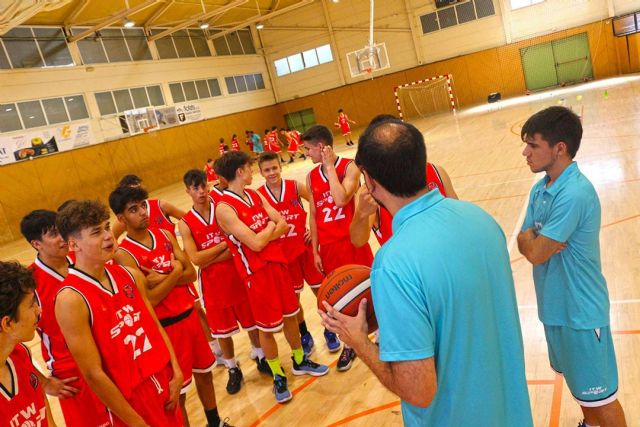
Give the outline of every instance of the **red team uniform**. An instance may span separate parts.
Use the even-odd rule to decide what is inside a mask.
[[[118,265],[105,265],[105,270],[114,291],[104,288],[98,280],[75,268],[70,268],[69,273],[63,282],[61,289],[71,288],[82,296],[89,310],[92,334],[100,354],[103,369],[137,413],[150,425],[157,427],[170,427],[183,425],[179,407],[170,412],[163,410],[169,395],[169,381],[173,374],[170,365],[170,355],[165,343],[138,290],[134,278],[126,268]],[[112,413],[113,426],[126,425]]]
[[[380,206],[377,213],[378,217],[378,228],[372,227],[375,236],[381,246],[389,240],[392,234],[392,217],[388,210]],[[438,188],[441,194],[445,197],[447,197],[442,179],[436,167],[432,163],[427,163],[426,170],[426,178],[427,186],[430,191],[436,188]]]
[[[212,336],[216,338],[224,338],[229,337],[239,332],[238,321],[244,330],[255,330],[255,324],[249,303],[249,299],[246,288],[236,270],[232,258],[225,261],[213,263],[199,270],[198,277],[203,304]],[[210,200],[210,218],[204,219],[193,207],[182,219],[190,230],[193,239],[199,251],[212,247],[224,241],[224,235],[215,218],[215,207],[218,203]],[[223,195],[215,186],[211,193],[219,200]]]
[[[173,346],[183,374],[184,380],[182,391],[184,394],[192,381],[191,372],[201,373],[210,371],[213,367],[216,358],[212,353],[196,312],[194,308],[194,301],[198,297],[191,292],[190,283],[176,285],[154,308],[159,321],[164,328]],[[141,267],[163,274],[167,274],[171,272],[170,258],[173,253],[173,244],[164,231],[157,229],[148,229],[152,242],[152,246],[148,247],[128,236],[123,239],[119,247],[130,255],[138,265],[139,269],[147,274]]]
[[[278,132],[274,130],[274,131],[269,132],[265,138],[266,142],[265,151],[269,151],[279,153],[281,152],[281,147],[279,143],[279,139],[277,133]],[[267,149],[266,147],[270,147]]]
[[[111,425],[109,415],[105,406],[88,386],[81,374],[68,348],[55,316],[55,298],[65,278],[37,258],[29,267],[33,272],[33,277],[37,285],[36,297],[42,312],[36,328],[41,338],[41,351],[48,369],[55,378],[62,379],[74,377],[79,379],[69,384],[79,390],[74,396],[59,400],[65,421],[68,426],[74,426],[87,425],[99,427]]]
[[[338,123],[341,129],[341,131],[343,135],[347,135],[351,133],[348,116],[346,114],[342,113],[338,115]]]
[[[175,225],[163,212],[160,207],[160,203],[158,199],[147,199],[147,206],[149,222],[149,229],[155,229],[159,228],[167,231],[176,237],[175,229]]]
[[[301,144],[301,134],[297,130],[293,130],[288,134],[290,135],[288,151],[292,152],[296,152],[298,151]]]
[[[233,137],[231,141],[232,147],[232,151],[240,151],[240,147],[239,142],[237,138],[238,137]]]
[[[205,164],[205,171],[208,183],[216,181],[218,178],[213,167],[209,166],[209,164]]]
[[[313,252],[311,246],[305,244],[304,235],[305,235],[307,214],[303,206],[297,190],[296,181],[282,179],[280,198],[276,198],[266,185],[261,186],[258,190],[286,221],[288,225],[288,232],[281,237],[283,252],[288,260],[288,270],[296,293],[302,292],[305,279],[311,288],[319,287],[323,279],[322,275],[316,268],[313,261]]]
[[[354,197],[345,207],[338,207],[335,203],[330,191],[329,179],[325,176],[320,163],[308,173],[308,186],[312,193],[315,206],[315,218],[319,247],[319,251],[325,275],[327,275],[338,267],[348,264],[357,264],[369,267],[372,265],[373,257],[371,249],[368,243],[358,249],[351,243],[349,229],[354,215],[355,205]],[[338,157],[335,164],[336,172],[340,181],[344,180],[348,166],[353,160]]]
[[[283,328],[283,317],[295,316],[299,310],[299,304],[286,268],[288,262],[283,253],[280,240],[272,241],[260,252],[256,252],[240,241],[233,235],[225,235],[235,263],[236,269],[244,281],[247,287],[252,312],[258,328],[266,332],[277,332]],[[255,233],[262,231],[270,220],[259,195],[254,190],[245,189],[244,194],[249,201],[229,190],[224,191],[221,202],[230,206],[236,213],[239,219]]]
[[[0,384],[0,419],[4,419],[1,425],[9,427],[48,427],[43,389],[38,378],[36,369],[33,365],[29,351],[24,344],[19,343],[10,354],[6,362],[12,378],[13,390],[8,390]]]

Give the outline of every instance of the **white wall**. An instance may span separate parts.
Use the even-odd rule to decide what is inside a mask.
[[[96,92],[147,85],[161,84],[166,105],[174,105],[168,85],[172,82],[210,78],[217,78],[224,96],[189,102],[200,104],[204,119],[270,105],[275,103],[265,63],[261,55],[232,56],[144,61],[42,69],[38,68],[0,71],[0,103],[12,102],[76,94],[83,94],[88,108],[96,141],[100,141],[127,136],[122,134],[117,117],[101,118],[94,96]],[[261,72],[267,89],[229,95],[223,77]]]

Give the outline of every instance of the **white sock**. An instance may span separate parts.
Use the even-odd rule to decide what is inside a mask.
[[[222,355],[222,351],[220,347],[217,339],[213,339],[215,340],[209,341],[209,344],[212,351],[218,358]]]
[[[259,360],[264,358],[265,356],[263,351],[262,348],[253,347],[253,350],[257,356]]]
[[[237,367],[237,363],[235,357],[234,358],[228,359],[224,359],[224,362],[227,368],[230,369],[235,368]]]
[[[601,426],[587,424],[585,420],[584,422],[584,427],[599,427]]]

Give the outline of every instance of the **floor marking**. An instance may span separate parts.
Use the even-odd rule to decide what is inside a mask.
[[[382,405],[354,414],[334,423],[328,425],[327,427],[335,427],[343,425],[362,417],[391,408],[395,407],[400,405],[400,400],[392,402]]]
[[[554,385],[552,403],[550,416],[549,427],[558,427],[560,423],[561,404],[562,400],[563,378],[560,374],[556,374]]]

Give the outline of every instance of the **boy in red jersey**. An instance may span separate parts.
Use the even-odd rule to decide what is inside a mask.
[[[350,235],[351,241],[356,247],[360,247],[368,243],[371,230],[373,232],[381,247],[392,236],[392,219],[391,215],[387,209],[379,205],[373,198],[366,187],[361,187],[358,192],[356,198],[356,206],[353,220],[350,226]],[[427,162],[426,170],[427,186],[429,190],[438,189],[442,195],[449,198],[458,199],[449,176],[444,168],[431,163]],[[372,119],[368,126],[383,122],[391,122],[399,120],[395,117],[390,115],[382,114]]]
[[[231,143],[231,147],[232,151],[240,151],[240,145],[236,134],[233,134],[232,136]]]
[[[16,262],[0,262],[0,413],[3,425],[11,427],[28,426],[55,426],[37,369],[33,366],[28,348],[22,343],[30,341],[34,338],[37,322],[41,311],[34,292],[36,285],[33,279],[31,272]]]
[[[171,218],[180,219],[186,213],[172,204],[164,200],[156,199],[148,199],[147,202],[150,228],[161,228],[169,232],[175,237],[175,223],[171,222]],[[118,184],[118,187],[124,186],[137,187],[142,187],[142,179],[135,175],[125,175]],[[116,240],[121,234],[125,231],[124,224],[117,222],[113,224],[112,231]]]
[[[343,109],[338,109],[338,122],[334,123],[334,126],[341,129],[341,132],[345,140],[347,146],[351,146],[354,144],[351,138],[351,133],[350,124],[355,124],[356,122],[352,120],[344,113]]]
[[[316,167],[310,171],[307,177],[307,184],[310,191],[310,226],[315,263],[319,271],[327,275],[337,268],[349,264],[358,264],[370,267],[374,258],[368,243],[358,249],[351,243],[349,229],[354,213],[354,195],[359,186],[360,172],[351,159],[337,157],[333,150],[333,138],[329,129],[321,125],[316,125],[307,130],[302,137],[305,149]],[[352,349],[345,346],[340,356],[337,368],[340,372],[348,370],[356,356]],[[328,346],[332,349],[332,337],[325,332]]]
[[[35,210],[26,215],[20,223],[21,233],[37,252],[35,260],[30,266],[36,286],[36,296],[41,312],[37,330],[41,339],[41,350],[48,369],[51,373],[51,377],[45,380],[43,385],[47,393],[58,397],[65,423],[70,426],[82,425],[102,427],[111,425],[106,407],[87,385],[70,353],[55,317],[54,306],[55,297],[64,279],[67,275],[70,263],[68,259],[68,246],[57,231],[55,224],[57,214],[51,211]]]
[[[286,269],[287,262],[278,239],[288,230],[287,224],[277,211],[267,203],[259,193],[245,187],[252,182],[251,158],[244,152],[231,152],[220,159],[216,165],[219,174],[227,180],[229,186],[226,190],[216,210],[216,219],[226,235],[227,242],[232,252],[236,269],[243,279],[248,289],[250,306],[260,333],[260,342],[274,377],[274,391],[277,402],[282,403],[290,400],[292,396],[288,389],[285,375],[280,363],[277,344],[273,334],[284,328],[284,334],[292,350],[292,372],[296,375],[308,375],[319,376],[328,374],[328,367],[314,363],[305,355],[301,344],[296,315],[299,310],[299,304]]]
[[[208,158],[206,163],[203,169],[206,175],[208,185],[211,186],[215,185],[218,179],[213,166],[214,164],[214,160],[210,158]]]
[[[109,215],[105,206],[96,201],[78,201],[70,204],[59,213],[56,222],[57,229],[76,254],[76,264],[70,268],[55,299],[55,315],[68,347],[88,385],[108,408],[115,426],[183,426],[183,421],[178,406],[180,389],[183,379],[179,364],[169,340],[157,319],[146,297],[146,279],[139,271],[116,265],[105,265],[106,261],[112,259],[115,245],[109,224]]]
[[[280,214],[287,221],[288,231],[281,237],[284,253],[288,261],[287,268],[291,277],[294,289],[299,296],[303,289],[305,280],[313,290],[319,288],[324,277],[316,268],[313,261],[313,251],[311,247],[311,237],[306,227],[307,221],[307,214],[303,207],[301,199],[309,200],[308,189],[304,184],[294,180],[282,179],[282,168],[275,153],[264,153],[257,159],[261,175],[265,178],[265,184],[257,189],[263,196]],[[307,328],[302,307],[297,315],[302,345],[306,355],[310,355],[314,349],[314,343],[313,338]]]
[[[196,278],[196,272],[186,254],[181,250],[174,237],[162,230],[148,228],[149,223],[146,206],[147,192],[139,187],[119,187],[110,194],[109,203],[118,220],[125,224],[127,232],[126,236],[121,242],[115,256],[118,264],[145,272],[150,271],[163,274],[164,278],[161,282],[147,288],[147,296],[155,311],[160,323],[164,328],[175,350],[185,380],[182,386],[180,404],[185,425],[189,423],[185,405],[187,390],[191,384],[192,372],[200,400],[204,408],[207,420],[210,425],[220,425],[211,370],[216,363],[194,306],[194,295],[191,289],[192,283]]]
[[[261,349],[258,334],[249,303],[246,289],[235,268],[221,230],[215,218],[217,202],[207,194],[203,173],[197,170],[190,170],[182,177],[187,191],[193,202],[193,207],[183,218],[179,225],[185,251],[199,268],[198,278],[204,307],[211,334],[219,343],[229,376],[226,389],[229,394],[234,394],[240,391],[243,375],[235,360],[235,351],[232,336],[239,332],[238,323],[247,331],[257,356],[256,361],[258,370],[270,375],[269,369]],[[221,190],[215,187],[211,190],[214,195]]]

